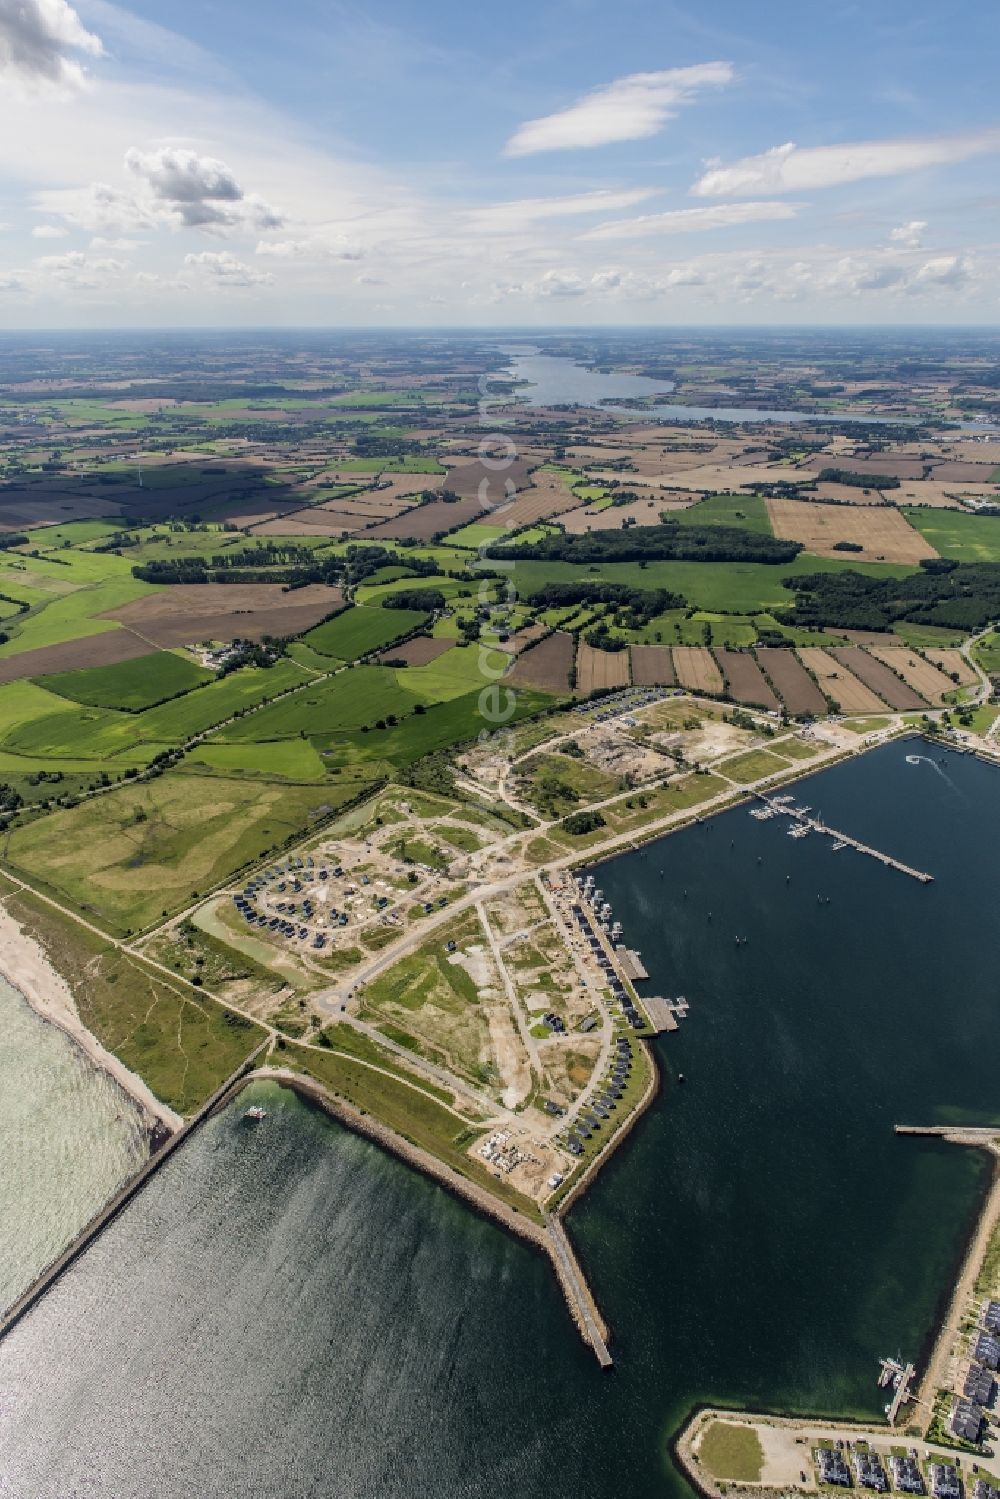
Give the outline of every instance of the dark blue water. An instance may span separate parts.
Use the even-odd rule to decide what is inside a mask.
[[[928,888],[814,838],[797,842],[737,810],[603,867],[600,878],[661,993],[687,992],[693,1011],[678,1033],[656,1043],[667,1076],[663,1093],[569,1221],[612,1331],[616,1370],[603,1376],[575,1333],[547,1264],[404,1167],[273,1085],[264,1089],[269,1118],[254,1130],[232,1109],[208,1123],[0,1348],[0,1494],[18,1499],[164,1499],[252,1494],[259,1499],[463,1499],[503,1492],[541,1499],[614,1499],[684,1493],[669,1460],[669,1437],[698,1400],[863,1414],[880,1412],[876,1355],[921,1353],[986,1181],[981,1158],[948,1145],[893,1137],[893,1122],[995,1118],[999,1104],[995,1062],[1000,937],[994,917],[1000,826],[1000,775],[968,757],[909,766],[897,744],[799,785],[829,820],[936,874]]]

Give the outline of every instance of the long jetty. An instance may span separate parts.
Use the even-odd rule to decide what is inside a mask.
[[[807,811],[773,799],[760,791],[759,798],[774,814],[784,814],[801,826],[830,837],[836,842],[862,853],[924,884],[932,882],[934,878],[931,874],[917,869],[892,856],[865,843],[849,834],[830,828],[818,818],[810,816]]]
[[[568,1240],[563,1223],[558,1216],[545,1214],[545,1228],[561,1284],[585,1338],[589,1342],[602,1369],[612,1368],[613,1361],[606,1343],[607,1332]]]
[[[893,1133],[904,1136],[928,1136],[956,1140],[960,1143],[988,1143],[1000,1137],[1000,1123],[992,1126],[977,1126],[957,1124],[940,1126],[920,1126],[896,1124]]]

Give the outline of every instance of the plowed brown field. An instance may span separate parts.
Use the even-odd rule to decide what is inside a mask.
[[[898,711],[907,711],[923,709],[927,706],[927,701],[902,681],[880,660],[858,647],[849,646],[831,649],[830,654],[884,700],[889,706]]]
[[[826,705],[824,697],[793,651],[779,648],[760,648],[756,653],[757,657],[791,715],[822,715],[826,713]]]
[[[798,654],[804,665],[814,674],[824,693],[836,703],[840,710],[849,713],[882,713],[886,704],[850,671],[825,651],[815,646],[799,649]]]
[[[778,710],[781,704],[751,654],[725,649],[717,649],[716,656],[725,676],[729,691],[734,700],[742,704],[759,706],[769,710]]]
[[[664,647],[652,646],[632,646],[630,651],[632,679],[635,686],[676,686],[676,679],[670,650]]]
[[[673,665],[679,684],[693,690],[717,694],[722,692],[724,685],[722,674],[710,650],[703,647],[673,647]]]

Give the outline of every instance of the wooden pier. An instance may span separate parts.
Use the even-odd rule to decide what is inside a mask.
[[[678,1021],[673,1007],[668,1000],[661,997],[643,997],[640,1002],[649,1020],[651,1028],[658,1033],[676,1031],[678,1027]]]
[[[895,1387],[892,1400],[887,1409],[887,1418],[889,1426],[895,1426],[900,1407],[910,1399],[910,1386],[915,1376],[915,1367],[909,1362],[902,1369],[893,1361],[884,1361],[883,1367],[890,1377],[895,1377]]]
[[[834,842],[874,858],[881,863],[925,884],[934,881],[932,875],[908,865],[892,856],[862,842],[851,835],[829,827],[806,810],[772,800],[763,793],[759,793],[760,798],[773,813],[786,815],[802,827],[832,838]]]

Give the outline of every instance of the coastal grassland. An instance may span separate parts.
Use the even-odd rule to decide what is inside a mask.
[[[671,519],[682,525],[692,525],[713,524],[735,526],[743,530],[772,535],[773,531],[764,499],[757,495],[716,494],[708,496],[688,508],[671,513]]]
[[[46,676],[43,685],[50,691],[82,704],[138,711],[180,696],[214,679],[214,674],[184,656],[167,651],[159,651],[149,655],[107,666],[99,666]]]
[[[787,769],[790,761],[768,750],[761,749],[749,752],[721,762],[715,767],[720,773],[742,784],[746,784]]]
[[[562,816],[574,807],[605,799],[624,787],[621,780],[585,760],[579,760],[556,750],[548,754],[542,753],[523,762],[517,770],[520,778],[519,795],[549,819]]]
[[[705,1430],[699,1443],[698,1456],[700,1462],[716,1480],[759,1483],[763,1465],[763,1452],[757,1432],[750,1426],[715,1419]]]
[[[1000,561],[1000,516],[994,515],[968,514],[948,509],[927,507],[923,508],[905,508],[902,512],[911,525],[933,546],[940,556],[968,563]]]
[[[499,1078],[491,1051],[488,1022],[480,1000],[480,988],[497,981],[491,961],[482,954],[485,937],[476,912],[468,911],[455,918],[446,936],[432,936],[417,951],[404,955],[365,987],[363,1015],[377,1024],[401,1024],[422,1045],[429,1045],[445,1056],[450,1071],[479,1085],[495,1086]],[[446,941],[454,942],[456,950],[448,952]]]
[[[663,786],[644,788],[600,807],[604,825],[580,835],[568,831],[565,820],[549,830],[545,836],[566,850],[584,850],[613,836],[629,833],[641,834],[646,826],[671,815],[693,808],[727,790],[728,783],[712,773],[695,773]]]
[[[369,1115],[408,1142],[424,1150],[477,1185],[534,1221],[542,1221],[538,1208],[506,1181],[495,1177],[465,1152],[482,1129],[472,1122],[464,1125],[459,1117],[429,1095],[419,1082],[411,1085],[352,1058],[314,1047],[306,1048],[291,1042],[275,1053],[275,1061],[313,1078],[336,1097],[342,1097],[364,1114]]]
[[[149,1084],[158,1097],[181,1114],[192,1114],[264,1039],[265,1033],[251,1021],[180,982],[174,984],[135,955],[124,951],[29,892],[15,891],[5,901],[13,916],[40,945],[72,991],[81,1020],[103,1045]],[[2,889],[14,888],[0,877]]]
[[[246,949],[229,942],[192,920],[186,920],[159,932],[143,944],[142,953],[193,983],[204,984],[212,994],[238,1005],[241,1010],[257,1014],[270,1009],[277,996],[288,993],[287,981],[283,975],[269,968]]]
[[[392,643],[424,623],[428,616],[421,611],[388,609],[354,606],[307,632],[302,638],[304,645],[324,656],[347,662]]]
[[[304,833],[357,790],[354,782],[320,787],[170,772],[150,781],[117,788],[101,796],[15,828],[7,837],[5,858],[14,871],[118,934],[142,929],[191,902],[246,864]]]
[[[331,1050],[377,1067],[417,1087],[434,1100],[451,1108],[455,1102],[454,1092],[415,1075],[399,1063],[398,1059],[364,1032],[347,1023],[336,1023],[327,1027],[320,1033],[319,1044]]]

